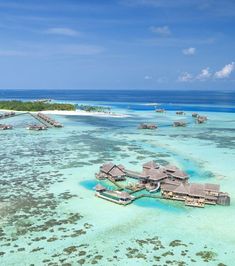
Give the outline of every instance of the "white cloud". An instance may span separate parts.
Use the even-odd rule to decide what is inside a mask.
[[[185,72],[183,73],[178,77],[178,81],[183,82],[188,82],[193,80],[193,78],[192,74],[188,73],[189,72]]]
[[[184,55],[194,55],[196,51],[196,48],[192,47],[188,47],[190,48],[183,49],[182,52]]]
[[[145,75],[147,76],[144,77],[145,80],[151,80],[152,78],[152,76]]]
[[[74,37],[79,35],[79,32],[70,28],[63,27],[59,27],[57,28],[50,28],[45,31],[47,34],[62,35],[67,36]]]
[[[209,70],[209,67],[202,69],[200,73],[196,78],[196,79],[201,80],[202,80],[202,81],[207,79],[211,77],[211,74]]]
[[[163,36],[167,36],[171,34],[171,32],[168,26],[164,26],[158,27],[153,26],[149,28],[151,29],[150,30],[153,32]]]
[[[228,78],[234,69],[234,62],[231,63],[226,65],[222,68],[222,69],[218,71],[214,74],[215,78],[221,79],[224,78]]]

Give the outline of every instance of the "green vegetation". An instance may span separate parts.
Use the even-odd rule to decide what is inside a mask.
[[[0,101],[0,109],[12,110],[19,111],[35,111],[54,110],[68,111],[72,111],[76,110],[76,106],[72,104],[53,103],[43,102],[31,102],[13,101]]]
[[[110,108],[108,107],[99,106],[83,105],[77,105],[77,108],[81,110],[83,110],[87,112],[106,112],[110,111]]]

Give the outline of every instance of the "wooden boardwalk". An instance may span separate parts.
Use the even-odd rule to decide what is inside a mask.
[[[45,121],[39,117],[38,118],[37,114],[33,114],[29,112],[27,113],[37,120],[42,124],[47,127],[50,128],[54,127],[53,126]]]

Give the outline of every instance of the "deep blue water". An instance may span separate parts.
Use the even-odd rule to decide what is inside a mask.
[[[105,102],[112,103],[112,106],[116,107],[127,108],[134,110],[151,110],[155,108],[155,106],[148,106],[140,103],[158,103],[162,105],[160,107],[169,110],[178,110],[182,109],[186,111],[202,111],[235,112],[235,91],[158,91],[147,91],[121,90],[117,91],[109,90],[111,91],[103,90],[0,90],[0,99],[18,99],[27,100],[43,98],[48,98],[63,101],[80,101]],[[190,106],[195,105],[197,106]]]

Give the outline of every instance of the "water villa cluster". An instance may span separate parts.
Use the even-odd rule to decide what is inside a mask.
[[[62,127],[62,124],[54,120],[48,116],[46,116],[46,115],[42,113],[38,113],[37,116],[39,119],[40,120],[42,120],[45,124],[45,122],[49,125],[56,127]]]
[[[46,115],[42,113],[38,113],[24,112],[19,113],[11,112],[5,112],[7,113],[0,114],[0,119],[6,119],[11,117],[15,117],[21,115],[29,115],[33,117],[36,120],[40,122],[40,124],[32,124],[26,127],[29,130],[39,131],[48,129],[49,128],[54,127],[58,128],[63,127],[63,125]],[[0,130],[5,130],[12,129],[13,127],[12,125],[2,124],[0,124]]]
[[[117,186],[117,190],[109,190],[100,184],[95,187],[96,192],[96,196],[119,204],[126,205],[137,199],[144,197],[149,197],[162,199],[183,201],[186,206],[203,207],[207,204],[214,205],[230,205],[230,198],[228,194],[220,191],[220,186],[216,184],[189,183],[189,176],[179,168],[173,165],[169,165],[163,166],[152,161],[145,163],[142,167],[142,172],[138,172],[126,169],[123,165],[118,165],[111,163],[107,163],[101,166],[99,173],[95,174],[98,180],[109,180]],[[127,182],[129,178],[137,180],[137,182],[131,184]],[[144,192],[142,194],[136,193],[142,191]]]

